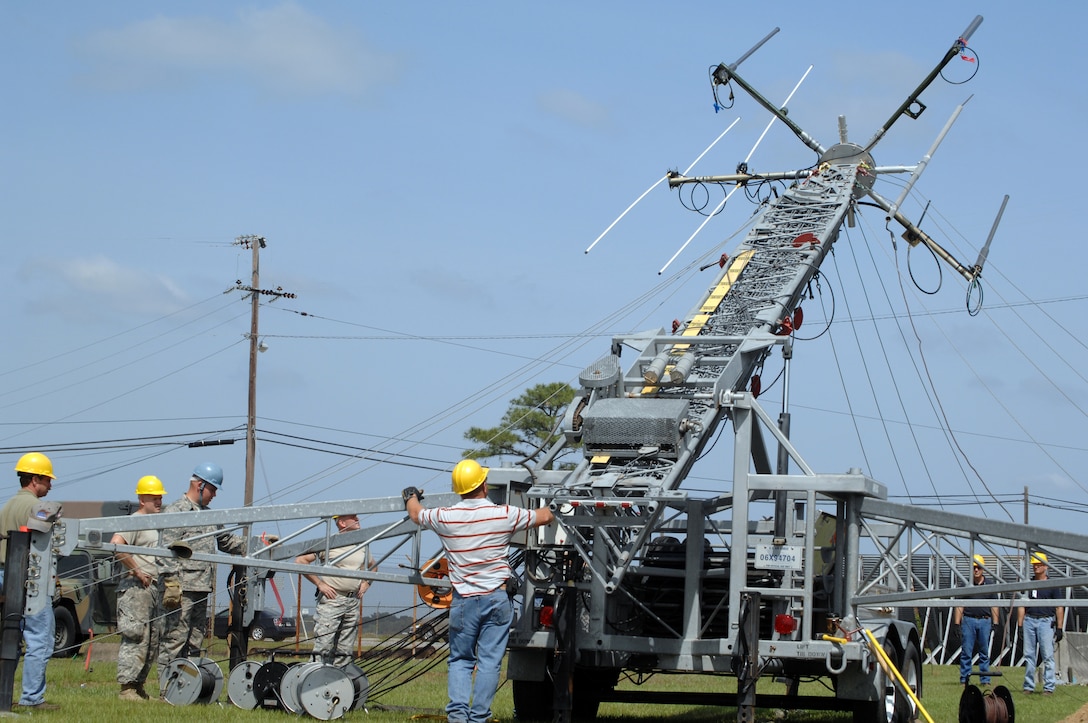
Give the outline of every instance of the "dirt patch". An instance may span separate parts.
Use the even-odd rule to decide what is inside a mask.
[[[1059,723],[1088,723],[1088,703],[1070,716],[1059,721]]]

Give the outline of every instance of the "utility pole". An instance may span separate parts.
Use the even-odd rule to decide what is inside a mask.
[[[260,295],[275,297],[295,298],[295,294],[283,292],[281,287],[274,290],[262,290],[259,286],[259,250],[266,247],[266,240],[263,236],[253,235],[244,235],[236,238],[234,243],[252,250],[252,265],[251,286],[243,286],[240,280],[235,283],[238,290],[249,292],[252,306],[249,339],[248,405],[246,435],[245,483],[243,504],[247,507],[252,505],[255,467],[256,435],[256,393],[257,355],[260,350],[258,332],[259,300]]]
[[[236,289],[250,293],[251,307],[251,323],[249,335],[248,409],[247,413],[244,506],[252,506],[255,468],[256,434],[256,389],[257,355],[260,350],[258,331],[259,295],[294,298],[294,294],[286,293],[280,288],[274,290],[262,290],[259,286],[259,250],[267,246],[264,236],[244,235],[236,238],[234,243],[252,251],[252,268],[251,285],[245,287],[240,280],[236,281]],[[247,643],[243,630],[243,615],[235,615],[234,605],[239,603],[243,611],[250,605],[247,601],[249,580],[245,567],[236,565],[234,588],[231,595],[232,603],[228,620],[229,624],[228,644],[231,670],[240,664],[247,656]],[[249,539],[249,530],[247,526],[245,538]]]

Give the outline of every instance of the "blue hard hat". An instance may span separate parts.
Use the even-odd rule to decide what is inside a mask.
[[[206,462],[198,465],[193,472],[193,476],[197,477],[219,489],[222,485],[224,476],[222,468],[217,464],[210,462]]]

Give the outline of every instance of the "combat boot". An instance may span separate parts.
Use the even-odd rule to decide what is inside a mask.
[[[135,686],[136,691],[140,698],[144,700],[149,700],[150,697],[146,691],[144,687],[143,683],[136,683]]]
[[[143,702],[144,698],[140,696],[137,688],[137,684],[133,683],[122,684],[118,699],[129,701]]]

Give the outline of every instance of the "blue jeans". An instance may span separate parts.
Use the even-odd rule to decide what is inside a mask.
[[[511,601],[503,589],[488,594],[464,597],[454,592],[450,610],[449,625],[450,656],[448,666],[448,694],[450,701],[446,708],[449,723],[485,723],[491,719],[491,704],[496,693],[513,614]]]
[[[37,705],[43,702],[46,688],[46,666],[54,651],[55,635],[55,618],[51,603],[47,605],[39,614],[23,617],[23,636],[25,647],[22,680],[22,692],[17,704],[25,706]],[[0,589],[3,585],[4,573],[0,569]]]
[[[980,618],[964,615],[961,621],[961,631],[962,637],[960,663],[960,683],[968,683],[974,656],[977,652],[979,660],[980,684],[986,685],[992,681],[989,675],[989,651],[992,622],[989,617]]]
[[[1034,691],[1037,662],[1037,647],[1038,654],[1042,659],[1044,692],[1053,692],[1056,686],[1054,651],[1054,617],[1037,617],[1025,616],[1023,627],[1024,639],[1024,651],[1026,666],[1024,684],[1024,691]]]

